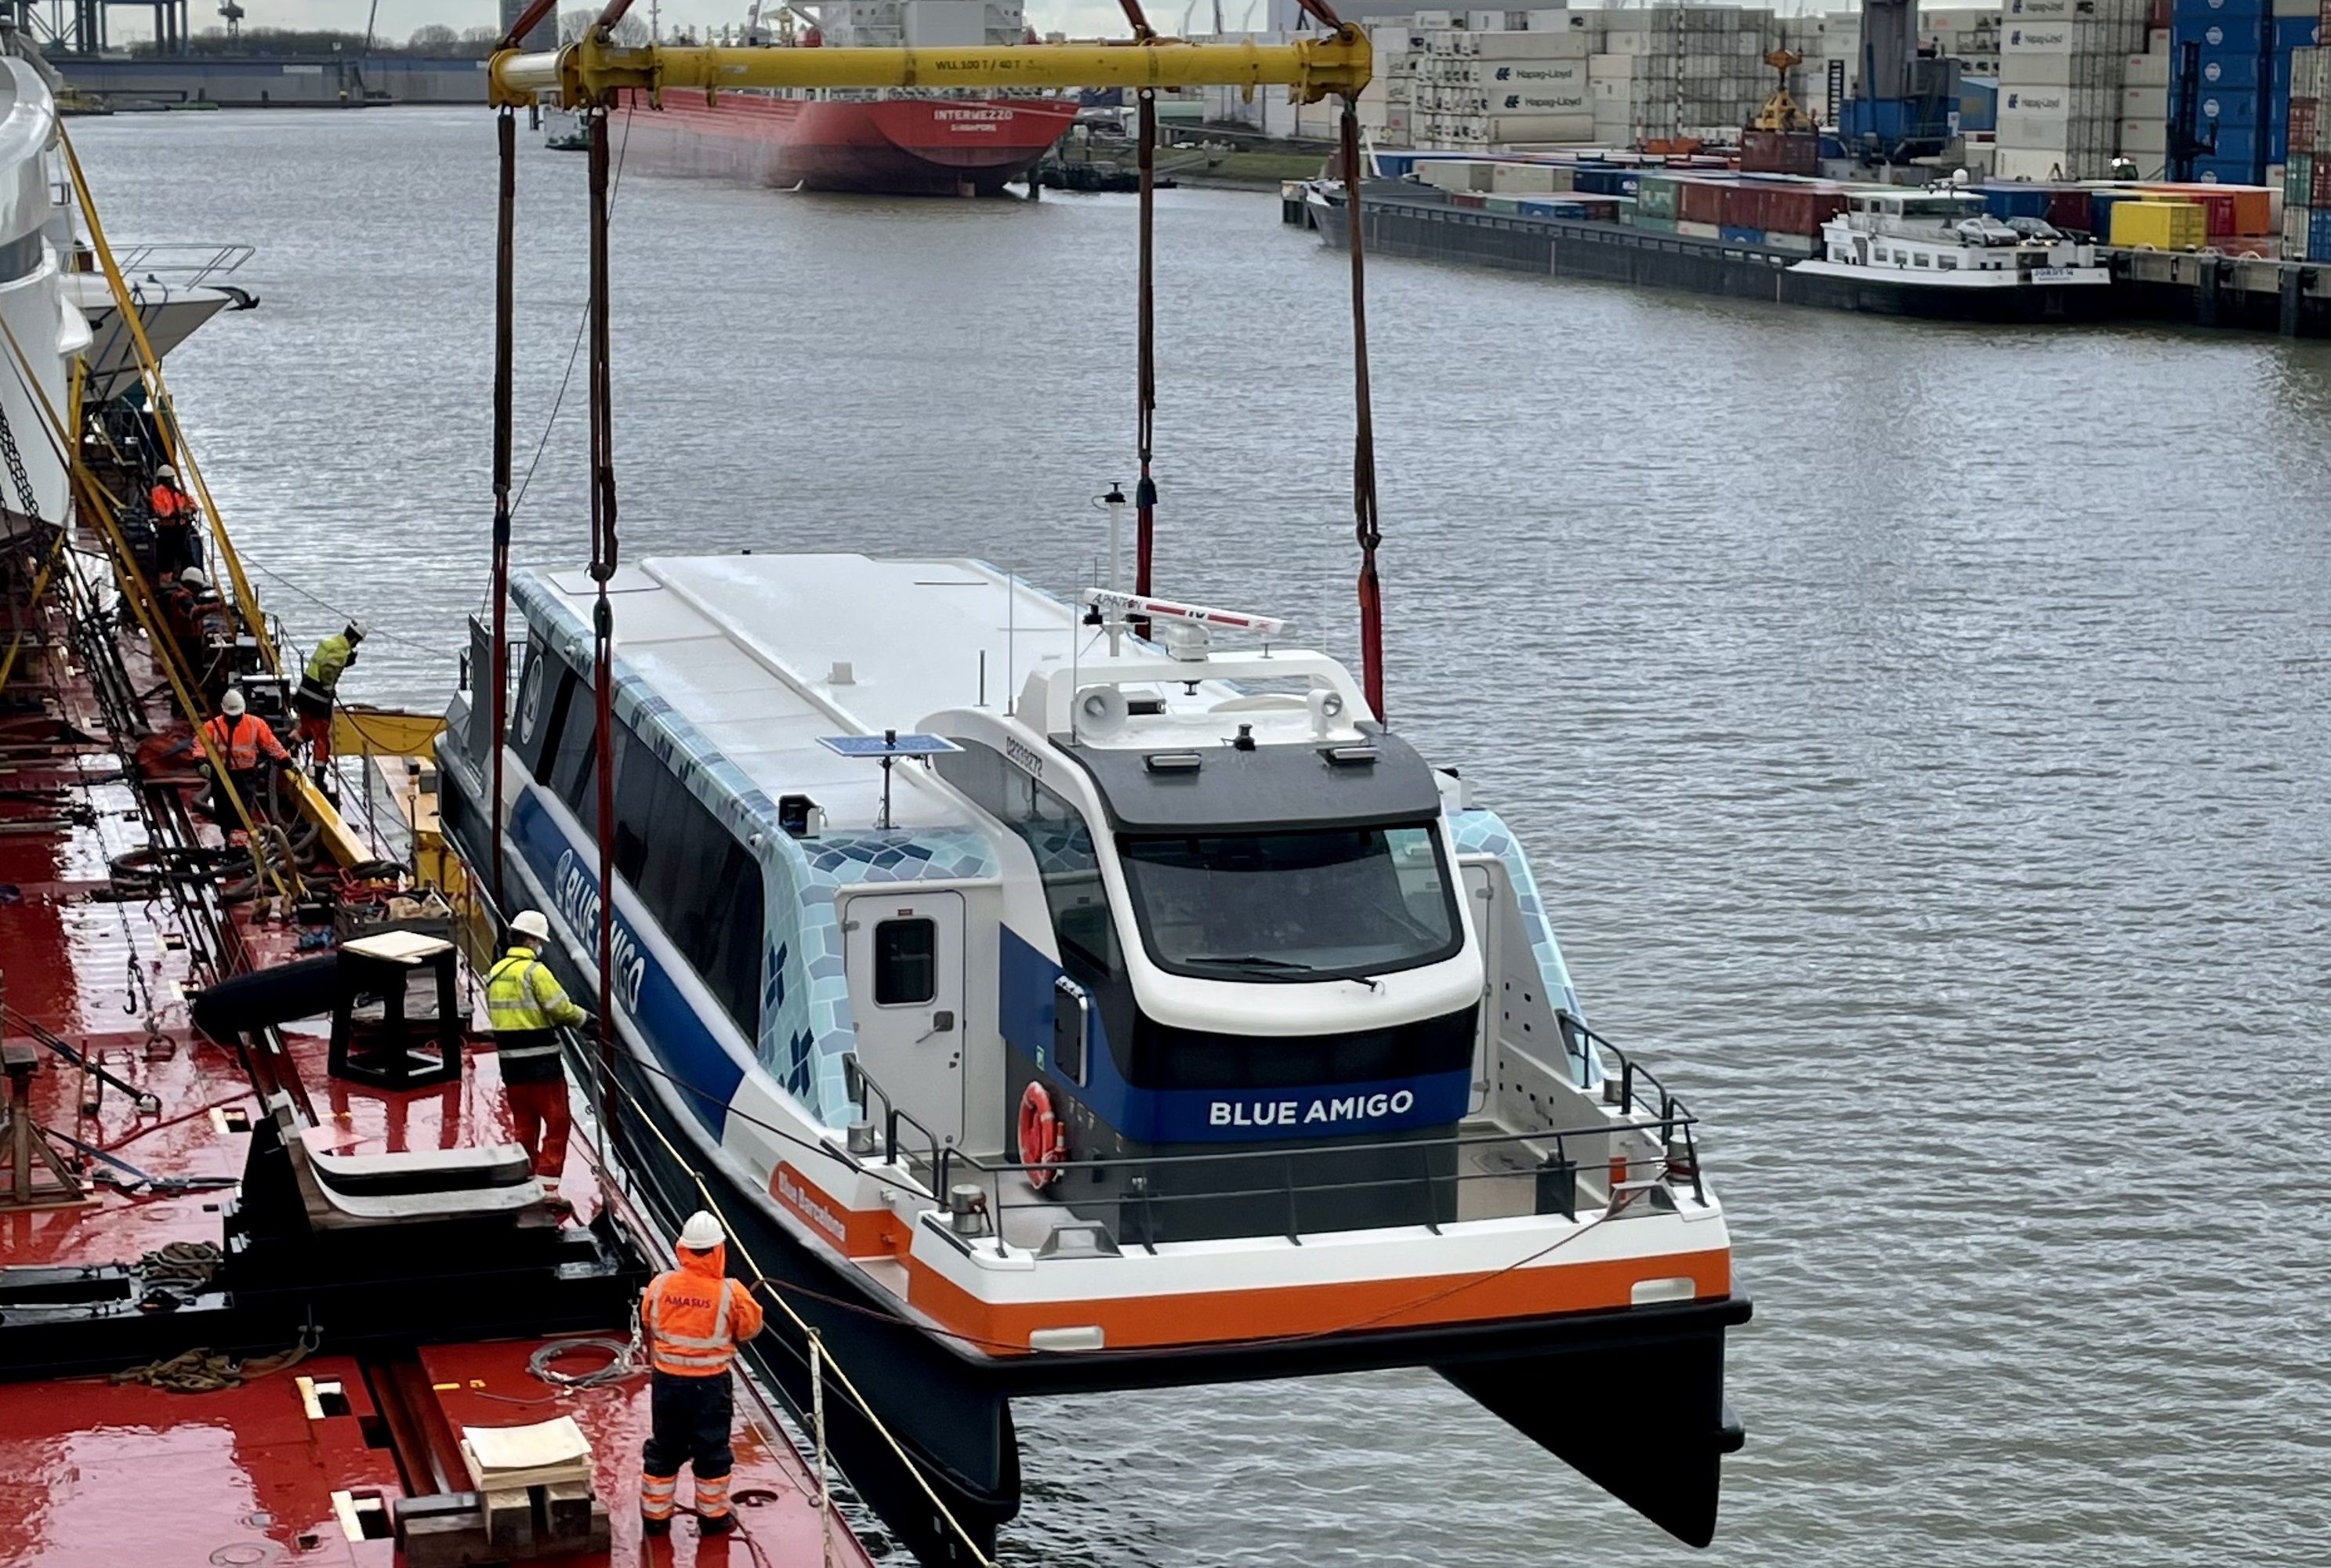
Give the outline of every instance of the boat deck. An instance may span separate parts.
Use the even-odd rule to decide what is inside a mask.
[[[204,1036],[189,1021],[190,993],[211,972],[263,968],[303,955],[301,928],[270,917],[260,900],[230,905],[216,934],[205,933],[172,899],[115,868],[147,843],[140,812],[88,689],[54,624],[27,640],[0,719],[0,1041],[33,1047],[32,1117],[86,1189],[81,1195],[20,1207],[0,1166],[0,1326],[24,1300],[11,1287],[49,1269],[129,1264],[178,1243],[218,1245],[262,1102],[255,1082],[277,1085],[340,1153],[454,1150],[513,1141],[492,1051],[465,1050],[458,1079],[402,1093],[331,1077],[326,1019],[281,1025],[281,1050],[252,1034],[253,1060]],[[651,1549],[639,1537],[636,1462],[650,1416],[644,1372],[599,1389],[560,1390],[528,1369],[539,1337],[335,1352],[328,1323],[320,1353],[236,1386],[184,1393],[93,1376],[0,1383],[0,1564],[211,1568],[290,1562],[379,1565],[403,1561],[389,1529],[395,1500],[470,1490],[457,1445],[461,1427],[527,1425],[571,1414],[591,1440],[596,1497],[611,1515],[613,1550],[563,1559],[580,1564],[871,1562],[838,1518],[827,1544],[813,1473],[757,1390],[740,1380],[736,1497],[744,1529],[732,1544],[699,1541],[688,1520]],[[122,644],[126,673],[160,736],[140,750],[157,755],[186,730],[161,711],[158,673],[133,635]],[[561,1187],[584,1223],[602,1208],[603,1198],[579,1126]],[[121,1082],[109,1086],[74,1063],[69,1050]],[[580,1372],[606,1360],[577,1354]]]
[[[386,1503],[413,1490],[401,1473],[398,1436],[422,1446],[437,1474],[420,1478],[419,1493],[467,1489],[454,1443],[462,1427],[520,1425],[572,1415],[593,1444],[596,1495],[611,1507],[614,1549],[557,1559],[576,1568],[679,1567],[737,1563],[869,1564],[872,1559],[838,1523],[831,1557],[823,1543],[813,1481],[781,1428],[741,1401],[732,1495],[743,1528],[729,1540],[701,1541],[684,1519],[665,1541],[643,1544],[635,1507],[637,1456],[650,1422],[645,1382],[555,1394],[529,1373],[528,1358],[546,1342],[533,1340],[429,1347],[411,1361],[385,1364],[323,1354],[233,1389],[191,1395],[97,1379],[0,1385],[0,1565],[65,1568],[255,1568],[288,1561],[341,1568],[388,1568],[399,1559],[387,1532]]]

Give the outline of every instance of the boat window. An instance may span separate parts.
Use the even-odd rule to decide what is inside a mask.
[[[1939,268],[1946,270],[1955,270],[1958,264],[1956,259],[1949,255],[1946,254],[1938,257],[1936,263]]]
[[[1920,252],[1913,254],[1914,264],[1920,268],[1926,268],[1929,266],[1929,261],[1927,253]]]
[[[570,670],[563,674],[552,724],[557,739],[546,781],[575,813],[587,833],[595,833],[597,793],[595,696],[590,688]]]
[[[1022,838],[1036,859],[1064,969],[1081,983],[1096,985],[1123,974],[1118,941],[1091,834],[1079,810],[991,747],[975,741],[958,740],[964,750],[933,759],[941,777]]]
[[[917,917],[881,920],[873,932],[874,964],[874,997],[878,1005],[909,1005],[930,1003],[937,994],[937,925],[932,919]]]
[[[528,640],[515,706],[511,715],[510,744],[528,773],[538,776],[541,761],[547,747],[555,755],[555,746],[548,746],[557,691],[566,667],[550,658],[538,638]]]
[[[1422,823],[1414,826],[1163,838],[1121,838],[1119,846],[1144,940],[1152,959],[1172,973],[1218,979],[1296,982],[1338,976],[1361,977],[1443,961],[1460,950],[1462,934],[1437,831]]]
[[[765,895],[761,870],[749,851],[635,733],[623,727],[619,732],[614,868],[748,1041],[757,1037],[760,1012],[761,952],[765,933]]]

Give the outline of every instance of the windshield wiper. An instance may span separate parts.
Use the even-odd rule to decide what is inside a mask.
[[[1218,955],[1192,956],[1184,958],[1182,963],[1194,965],[1265,968],[1306,972],[1312,972],[1314,965],[1255,955]]]

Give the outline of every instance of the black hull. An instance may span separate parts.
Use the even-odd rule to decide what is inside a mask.
[[[2042,323],[2104,320],[2122,314],[2115,284],[2030,284],[2009,289],[1955,289],[1851,280],[1795,270],[1801,255],[1760,246],[1594,223],[1494,213],[1404,194],[1380,196],[1372,190],[1364,204],[1364,239],[1369,250],[1381,254],[1836,310],[1955,321]],[[1309,206],[1309,214],[1328,244],[1346,244],[1346,207],[1337,202]]]
[[[672,1231],[700,1202],[699,1176],[771,1284],[812,1327],[914,1464],[910,1472],[869,1419],[828,1383],[828,1446],[852,1485],[922,1563],[938,1564],[968,1560],[915,1477],[918,1470],[984,1553],[992,1553],[995,1529],[1019,1511],[1022,1482],[1012,1398],[1266,1380],[1407,1366],[1430,1366],[1681,1539],[1704,1545],[1714,1525],[1719,1456],[1740,1446],[1740,1430],[1723,1415],[1722,1351],[1725,1330],[1750,1318],[1746,1297],[1614,1311],[1150,1351],[991,1356],[899,1316],[895,1301],[809,1238],[763,1193],[733,1179],[671,1084],[623,1053],[615,1069],[626,1098],[613,1131],[615,1154]],[[811,1409],[806,1336],[784,1313],[773,1310],[747,1360],[799,1418]],[[1661,1434],[1655,1451],[1639,1455],[1641,1474],[1609,1472],[1595,1449],[1615,1406]],[[471,796],[446,816],[458,838],[484,820]],[[441,774],[441,789],[465,792],[472,787],[458,758]],[[566,953],[546,955],[571,989],[582,979]],[[462,843],[471,865],[484,862],[479,843]],[[504,864],[524,864],[513,844]]]

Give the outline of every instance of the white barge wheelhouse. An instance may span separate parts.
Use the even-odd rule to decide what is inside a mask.
[[[1375,721],[1351,676],[1326,655],[1251,637],[1235,651],[1213,646],[1205,620],[1160,623],[1156,644],[972,561],[747,555],[648,560],[614,576],[614,967],[623,1154],[673,1217],[693,1207],[699,1173],[954,1507],[988,1532],[1018,1506],[1019,1472],[1008,1400],[1023,1395],[1427,1364],[1668,1530],[1698,1545],[1713,1535],[1719,1458],[1741,1441],[1722,1400],[1723,1331],[1744,1320],[1722,1208],[1698,1170],[1693,1118],[1647,1074],[1587,1030],[1525,855],[1503,822]],[[550,915],[557,965],[585,992],[596,990],[598,869],[589,576],[578,571],[513,580],[526,641],[504,748],[502,903]],[[444,821],[481,880],[491,860],[490,704],[458,704],[442,749]],[[828,1405],[844,1468],[919,1551],[938,1552],[912,1486],[881,1478],[880,1439]],[[803,1346],[771,1334],[758,1359],[790,1400],[806,1393]]]
[[[2095,246],[2037,219],[2000,220],[1987,211],[1981,197],[1960,190],[1906,188],[1852,192],[1842,212],[1822,225],[1822,249],[1820,256],[1796,265],[1795,271],[1938,290],[2094,288],[2110,285],[2109,269],[2098,263]]]

